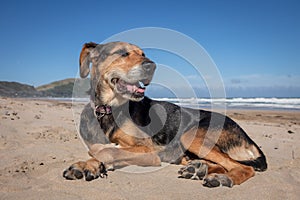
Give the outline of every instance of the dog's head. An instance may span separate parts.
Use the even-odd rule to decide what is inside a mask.
[[[123,42],[113,42],[105,44],[97,44],[92,42],[84,44],[80,56],[80,76],[83,78],[87,77],[90,72],[91,75],[91,88],[96,95],[102,103],[116,106],[124,103],[129,100],[135,101],[139,101],[143,99],[146,87],[151,81],[156,67],[155,63],[148,59],[140,48],[131,44]],[[90,65],[92,62],[91,73],[90,70]]]

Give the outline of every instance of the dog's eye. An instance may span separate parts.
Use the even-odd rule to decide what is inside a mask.
[[[117,54],[123,57],[125,57],[129,56],[129,52],[125,51],[127,50],[122,49],[118,50],[112,54]]]
[[[142,57],[145,57],[145,53],[142,53]]]
[[[129,52],[124,52],[120,55],[123,57],[125,57],[129,56]]]

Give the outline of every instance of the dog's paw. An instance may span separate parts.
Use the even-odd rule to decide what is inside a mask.
[[[101,178],[107,177],[108,175],[107,176],[107,171],[105,166],[104,163],[100,162],[98,166],[95,168],[91,168],[89,167],[84,170],[85,180],[87,181],[91,181],[100,177]]]
[[[208,168],[207,164],[203,163],[199,160],[192,160],[194,161],[190,161],[187,166],[182,167],[178,172],[179,175],[178,178],[182,178],[196,180],[203,180],[203,178],[207,175],[208,169]]]
[[[84,176],[86,181],[91,181],[100,177],[101,178],[107,177],[107,171],[105,166],[102,162],[88,161],[86,162],[78,162],[70,166],[68,169],[64,170],[63,175],[63,177],[67,179],[67,180],[71,180],[82,179]]]
[[[230,189],[233,185],[233,181],[225,174],[218,174],[212,173],[214,174],[209,174],[204,180],[204,181],[203,185],[207,187],[216,187],[223,186],[230,187]]]
[[[63,177],[67,179],[67,180],[71,180],[82,179],[84,176],[82,169],[78,168],[76,168],[76,166],[71,165],[68,169],[64,170],[63,175]]]

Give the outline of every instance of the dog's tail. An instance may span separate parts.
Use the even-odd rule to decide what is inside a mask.
[[[223,145],[222,151],[227,153],[231,158],[242,164],[253,167],[255,171],[265,171],[267,168],[267,162],[266,157],[260,148],[246,133],[241,127],[236,124],[233,123],[233,120],[227,118],[227,123],[225,124],[234,124],[235,129],[230,126],[229,130],[227,137],[231,138],[227,141],[227,142],[225,146]]]
[[[255,171],[265,171],[267,168],[267,163],[266,158],[264,154],[258,146],[246,135],[247,139],[243,141],[241,145],[238,145],[227,151],[228,155],[235,160],[240,163],[248,166],[252,166],[253,167]]]
[[[267,168],[267,162],[266,157],[259,146],[242,130],[244,132],[246,139],[245,145],[247,150],[249,151],[255,152],[255,157],[254,159],[250,159],[238,161],[239,163],[247,165],[253,167],[255,171],[265,171]]]
[[[243,141],[238,145],[227,151],[228,155],[238,162],[245,165],[251,166],[253,167],[255,171],[265,171],[267,168],[267,164],[266,157],[258,145],[251,140],[246,133],[242,130],[242,136],[244,136]]]
[[[251,166],[253,167],[255,171],[265,171],[267,168],[267,163],[265,155],[262,153],[259,157],[253,160],[249,160],[239,161],[238,162],[245,165]]]

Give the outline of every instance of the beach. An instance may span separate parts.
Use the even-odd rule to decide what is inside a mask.
[[[47,100],[0,98],[0,154],[1,158],[0,165],[0,199],[140,199],[267,199],[298,199],[300,195],[300,110],[247,110],[243,109],[227,110],[227,115],[234,119],[261,148],[267,157],[268,165],[268,170],[264,172],[257,172],[255,176],[241,185],[230,188],[223,187],[217,188],[207,188],[202,186],[201,181],[179,179],[177,172],[181,166],[175,165],[166,165],[156,170],[149,170],[143,173],[130,173],[123,170],[108,172],[108,177],[88,182],[81,180],[71,181],[65,180],[62,176],[63,171],[76,161],[89,159],[86,148],[77,132],[78,119],[81,109],[84,104],[74,107],[71,102]]]

